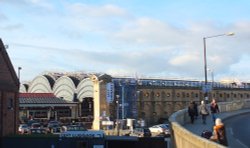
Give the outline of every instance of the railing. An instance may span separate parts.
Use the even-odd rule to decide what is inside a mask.
[[[211,141],[207,140],[206,139],[194,134],[183,127],[187,122],[191,122],[187,112],[187,109],[183,109],[171,115],[169,119],[171,123],[172,136],[171,143],[172,147],[175,148],[221,148],[225,148],[225,147],[221,145]],[[230,102],[226,102],[218,103],[221,112],[223,112],[234,111],[243,109],[250,108],[250,99],[246,99],[248,100],[242,100]]]

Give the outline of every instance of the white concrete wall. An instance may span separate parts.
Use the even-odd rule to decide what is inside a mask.
[[[200,136],[194,134],[186,129],[182,126],[190,120],[188,116],[187,109],[183,109],[171,115],[169,119],[171,123],[172,135],[172,139],[171,143],[172,147],[181,148],[225,148],[225,147],[219,144],[210,141],[200,137]],[[246,100],[241,100],[237,101],[229,102],[218,103],[221,112],[233,111],[248,108],[250,108],[250,99]]]

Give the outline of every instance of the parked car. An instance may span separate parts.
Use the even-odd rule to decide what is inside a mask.
[[[151,137],[151,133],[149,129],[147,128],[135,128],[134,130],[133,128],[133,132],[132,130],[130,134],[129,133],[130,136],[143,137]]]
[[[48,123],[48,127],[54,125],[58,125],[62,124],[58,121],[49,121]]]
[[[164,132],[164,136],[170,136],[171,132],[170,129],[169,124],[159,124],[165,128]]]
[[[49,133],[60,133],[61,131],[61,127],[59,125],[55,124],[54,125],[50,125],[47,129]]]
[[[158,124],[160,125],[155,125],[151,127],[149,127],[150,132],[153,133],[160,135],[166,136],[170,136],[170,129],[168,124]]]
[[[32,134],[47,134],[47,130],[39,123],[32,123],[30,129],[29,133]]]
[[[70,125],[66,127],[66,131],[87,131],[87,130],[84,126],[76,125]]]
[[[42,127],[40,123],[32,123],[30,129],[38,129],[42,128]]]
[[[60,122],[56,121],[50,121],[47,126],[47,132],[52,133],[56,133],[61,132]]]
[[[38,121],[34,120],[29,120],[27,124],[30,128],[32,124],[35,123],[40,123]]]
[[[20,124],[18,128],[18,132],[21,134],[29,133],[29,129],[30,130],[27,124]]]
[[[30,129],[29,133],[32,134],[47,134],[47,133],[46,129],[42,128],[32,128],[34,129]]]

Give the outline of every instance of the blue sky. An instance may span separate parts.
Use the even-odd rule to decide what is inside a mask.
[[[0,36],[5,44],[9,45],[8,52],[15,69],[21,65],[21,81],[30,81],[36,76],[45,72],[51,71],[56,72],[74,72],[78,71],[93,72],[101,72],[114,75],[146,77],[154,77],[188,79],[204,80],[203,47],[203,37],[226,33],[229,32],[234,32],[235,36],[223,36],[216,38],[207,39],[207,61],[209,69],[213,69],[215,81],[219,81],[227,79],[231,80],[250,81],[250,68],[249,64],[250,60],[250,28],[250,2],[246,0],[229,1],[227,0],[206,0],[202,1],[198,0],[162,0],[157,1],[125,0],[122,1],[114,0],[6,0],[0,0]],[[209,79],[212,80],[209,73]]]

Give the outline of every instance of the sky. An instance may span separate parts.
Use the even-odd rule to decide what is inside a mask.
[[[204,47],[203,38],[234,32],[235,36],[222,36],[206,38],[206,47],[208,74],[208,81],[212,80],[212,72],[215,81],[219,81],[226,80],[250,82],[250,5],[250,1],[246,0],[231,1],[227,0],[159,0],[155,1],[135,0],[17,0],[0,0],[0,37],[6,46],[8,45],[7,51],[16,71],[21,66],[21,81],[30,81],[39,75],[48,72],[96,72],[106,73],[115,76],[130,76],[140,78],[145,77],[149,77],[173,79],[181,79],[204,80]]]

